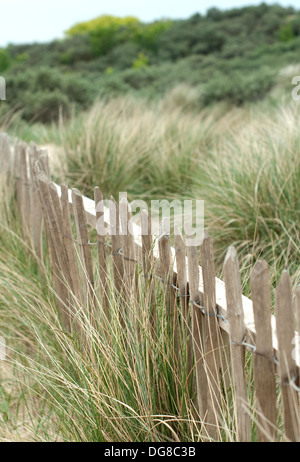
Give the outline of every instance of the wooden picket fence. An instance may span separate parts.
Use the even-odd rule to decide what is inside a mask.
[[[107,277],[109,259],[112,258],[114,288],[123,298],[139,300],[137,279],[139,266],[149,284],[152,300],[151,327],[155,332],[155,283],[163,285],[165,292],[165,307],[173,329],[170,334],[174,336],[175,352],[178,332],[185,329],[188,355],[188,374],[196,385],[197,407],[200,419],[207,424],[206,432],[210,438],[220,441],[222,388],[226,380],[223,360],[225,355],[230,365],[229,370],[233,384],[234,412],[237,424],[237,441],[252,441],[253,411],[249,403],[245,365],[246,354],[253,354],[256,429],[258,441],[275,441],[278,437],[278,406],[283,408],[284,440],[300,441],[299,408],[299,362],[295,336],[300,333],[300,287],[293,298],[290,276],[285,270],[276,289],[275,316],[271,315],[271,287],[268,266],[265,261],[258,261],[252,270],[251,283],[252,301],[242,295],[238,257],[234,247],[229,247],[224,264],[224,282],[215,277],[212,239],[206,234],[200,247],[201,266],[199,266],[198,248],[185,245],[182,235],[175,235],[175,248],[171,247],[169,234],[162,232],[156,241],[151,232],[151,220],[146,210],[141,213],[141,227],[134,225],[125,235],[131,214],[127,200],[122,200],[119,204],[111,197],[109,210],[103,204],[101,191],[95,187],[94,201],[85,197],[76,189],[69,190],[65,184],[59,186],[51,182],[47,153],[33,143],[28,146],[23,142],[16,141],[12,149],[8,137],[2,133],[0,137],[0,161],[15,179],[17,200],[22,221],[24,235],[31,243],[39,263],[43,267],[43,232],[48,244],[53,272],[53,282],[58,303],[67,329],[74,329],[73,301],[75,296],[96,318],[102,309],[110,317],[109,301],[111,289]],[[110,233],[108,237],[98,234],[94,243],[89,237],[90,228],[96,229],[97,220],[103,220]],[[101,279],[101,294],[95,297],[95,276],[92,245],[97,245],[98,270],[97,276]],[[126,303],[120,303],[120,323],[126,323]],[[76,239],[73,234],[71,215],[76,223]]]

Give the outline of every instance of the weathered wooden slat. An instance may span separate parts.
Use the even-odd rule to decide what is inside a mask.
[[[30,234],[30,181],[27,162],[27,147],[26,143],[22,142],[19,145],[19,152],[20,172],[20,176],[18,180],[17,191],[18,189],[19,204],[21,215],[23,232],[24,236],[29,236]]]
[[[16,138],[14,139],[13,150],[13,165],[12,169],[14,177],[17,180],[20,176],[20,169],[19,152],[19,142],[18,138]]]
[[[90,243],[86,217],[84,207],[83,198],[80,192],[75,187],[72,191],[72,202],[77,234],[77,239],[79,247],[79,251],[81,258],[83,274],[85,279],[84,289],[90,316],[94,316],[95,295],[94,288],[94,278],[92,260]]]
[[[39,159],[41,166],[42,169],[44,173],[48,179],[49,180],[51,179],[49,163],[49,158],[47,150],[43,149],[40,149],[39,152]]]
[[[191,311],[189,305],[189,294],[187,280],[186,255],[186,247],[182,236],[177,226],[174,228],[175,234],[175,249],[177,272],[177,285],[179,290],[180,301],[182,313],[182,327],[183,337],[186,347],[186,357],[187,379],[187,383],[190,393],[192,392],[193,374],[192,375],[193,361],[193,349],[192,332]]]
[[[192,246],[187,246],[189,288],[192,322],[192,333],[194,356],[196,376],[197,392],[197,397],[199,412],[201,420],[205,422],[207,411],[207,378],[204,363],[203,327],[203,316],[198,305],[202,306],[203,298],[200,293],[199,288],[199,265],[197,248]]]
[[[176,296],[176,292],[173,286],[175,281],[173,278],[173,268],[174,260],[171,251],[169,228],[169,221],[167,218],[163,218],[161,228],[161,234],[158,240],[159,253],[160,275],[164,282],[164,300],[166,308],[166,313],[168,320],[168,324],[170,328],[170,332],[169,333],[173,341],[173,345],[174,351],[178,351],[179,336],[179,324],[177,304]]]
[[[96,211],[96,216],[98,222],[99,226],[96,226],[97,233],[98,251],[99,273],[101,285],[102,301],[104,309],[105,314],[108,321],[110,320],[109,295],[108,297],[108,276],[107,271],[106,252],[105,247],[106,245],[104,231],[104,215],[103,196],[101,192],[97,186],[94,190],[94,195]],[[100,223],[98,220],[103,220],[103,230],[99,229]]]
[[[30,204],[31,212],[31,233],[32,245],[35,252],[39,260],[42,261],[42,212],[39,197],[37,180],[34,174],[34,164],[39,158],[40,151],[34,143],[30,143],[29,150],[30,178],[31,176],[31,193],[30,197],[31,205]]]
[[[231,246],[228,250],[224,264],[224,274],[226,290],[227,310],[227,315],[229,323],[232,346],[232,352],[233,374],[235,389],[235,409],[237,432],[237,441],[247,442],[251,441],[251,432],[250,419],[247,412],[249,407],[247,398],[245,377],[244,373],[245,359],[245,347],[241,345],[244,340],[246,333],[246,329],[244,323],[244,315],[243,310],[241,285],[238,261],[237,253],[235,248]]]
[[[175,234],[174,239],[176,260],[177,266],[177,285],[179,289],[180,297],[180,302],[182,311],[183,331],[189,328],[189,298],[187,281],[186,260],[186,247],[183,238],[176,224],[175,226]]]
[[[68,189],[67,185],[63,184],[61,186],[61,195],[62,221],[62,238],[66,252],[68,257],[70,277],[71,277],[70,282],[71,289],[78,301],[81,301],[81,294],[78,267],[75,248],[70,215],[68,197]]]
[[[14,154],[14,171],[16,182],[16,195],[18,207],[20,214],[22,220],[22,212],[23,214],[22,205],[22,199],[23,201],[22,192],[22,184],[21,153],[20,155],[21,146],[20,142],[15,143]]]
[[[155,270],[154,265],[154,261],[152,245],[153,245],[152,238],[151,224],[151,220],[147,210],[143,210],[141,213],[141,228],[142,250],[142,260],[145,283],[148,288],[149,298],[149,308],[150,310],[149,317],[152,335],[153,338],[155,338],[156,332],[156,319],[155,296],[154,281],[153,274]]]
[[[297,393],[291,385],[291,381],[297,379],[298,375],[298,369],[293,358],[293,341],[295,334],[295,328],[293,307],[292,300],[292,291],[290,277],[288,272],[284,271],[276,290],[275,308],[276,314],[276,321],[278,341],[278,356],[279,364],[280,384],[282,397],[284,420],[284,426],[286,438],[291,441],[299,441],[300,436],[299,431],[298,398]]]
[[[124,271],[124,280],[125,290],[129,299],[136,299],[136,291],[137,287],[136,282],[136,261],[134,241],[132,224],[131,222],[132,216],[130,207],[126,198],[122,198],[119,205],[120,221],[121,226],[123,243],[122,248]]]
[[[110,206],[109,210],[110,220],[110,233],[112,245],[112,256],[114,276],[114,281],[116,289],[118,294],[121,295],[123,290],[124,264],[123,257],[122,258],[123,242],[122,237],[120,234],[120,223],[119,206],[112,196],[110,199]],[[121,314],[120,312],[123,322],[125,313]]]
[[[221,328],[220,333],[221,331],[221,337],[220,341],[222,346],[221,357],[220,371],[222,380],[222,385],[224,389],[225,395],[230,390],[233,382],[232,379],[232,372],[231,351],[230,336],[227,331]]]
[[[52,200],[49,189],[48,179],[42,171],[37,175],[37,179],[39,188],[39,195],[44,218],[45,227],[46,226],[53,271],[53,276],[54,286],[58,303],[64,323],[66,328],[70,328],[70,321],[68,305],[69,300],[67,286],[64,280],[64,277],[62,272],[61,251],[62,246],[61,237],[59,233],[57,221],[53,206]]]
[[[10,171],[12,166],[11,163],[12,159],[10,147],[10,140],[9,136],[5,133],[0,133],[0,172],[5,174],[8,175]]]
[[[159,251],[160,267],[160,272],[165,284],[165,299],[167,310],[167,315],[174,330],[177,323],[178,314],[177,309],[176,297],[174,288],[171,286],[173,283],[173,260],[171,251],[169,229],[169,224],[168,219],[163,218],[162,223],[161,235],[158,240]]]
[[[208,427],[207,429],[209,436],[215,440],[221,440],[220,425],[222,418],[221,398],[220,387],[220,380],[219,373],[221,361],[220,362],[221,347],[219,326],[216,314],[215,270],[214,266],[213,245],[211,237],[206,233],[200,247],[204,290],[203,299],[203,303],[206,314],[203,324],[203,338],[205,357],[204,363],[206,371],[208,387],[207,398],[207,419]]]
[[[73,274],[74,266],[70,264],[69,255],[69,249],[68,245],[73,243],[69,239],[65,239],[64,230],[65,217],[63,217],[62,205],[56,189],[54,185],[50,182],[49,189],[53,206],[53,210],[56,220],[57,229],[57,233],[59,237],[56,243],[59,254],[59,260],[62,276],[67,289],[67,299],[66,303],[68,310],[67,314],[68,320],[69,330],[72,327],[74,320],[75,315],[74,306],[73,294],[75,294],[74,280],[75,272]],[[74,328],[78,329],[76,322]]]
[[[57,228],[58,241],[60,252],[60,257],[59,255],[61,269],[67,284],[70,291],[73,292],[74,287],[73,286],[73,282],[72,275],[70,269],[70,264],[69,259],[64,240],[63,229],[63,217],[60,199],[58,195],[57,190],[54,185],[50,182],[49,187],[50,194],[52,201],[53,207],[53,211],[55,215]]]
[[[253,304],[256,332],[256,353],[254,356],[254,368],[258,426],[258,441],[262,442],[269,441],[274,441],[276,438],[276,394],[275,371],[274,354],[272,342],[271,313],[271,287],[268,264],[264,261],[258,261],[253,268],[251,279],[251,293]]]
[[[56,189],[51,188],[48,180],[43,174],[38,176],[39,187],[41,191],[48,217],[49,221],[50,229],[55,247],[59,266],[62,273],[61,277],[66,277],[65,268],[67,264],[66,259],[64,248],[62,241],[60,226],[60,221],[61,215],[60,204]]]
[[[180,367],[179,354],[179,338],[180,334],[178,312],[175,287],[173,277],[173,266],[174,260],[171,251],[169,231],[169,221],[166,217],[162,219],[160,238],[158,240],[159,253],[160,275],[163,281],[164,291],[164,306],[166,310],[166,319],[167,317],[166,332],[171,342],[171,354],[174,371],[178,371]]]
[[[126,198],[122,198],[119,204],[120,224],[120,228],[122,239],[122,253],[124,273],[123,278],[123,292],[124,306],[125,306],[131,321],[134,330],[140,339],[140,327],[142,322],[143,316],[141,305],[138,302],[138,284],[136,267],[137,263],[135,253],[135,249],[133,233],[131,220],[132,216],[130,207]]]

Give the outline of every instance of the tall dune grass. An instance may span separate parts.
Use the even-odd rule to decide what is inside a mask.
[[[133,299],[120,299],[113,289],[113,278],[109,278],[110,289],[109,319],[105,316],[101,303],[97,301],[97,317],[89,318],[87,307],[74,300],[74,308],[77,313],[76,322],[80,327],[80,336],[75,329],[70,333],[64,328],[63,318],[57,307],[51,281],[46,252],[44,273],[38,273],[37,264],[28,244],[21,238],[21,228],[12,190],[5,187],[0,205],[2,220],[0,231],[0,241],[2,248],[0,256],[1,302],[0,316],[1,334],[6,338],[7,354],[5,369],[1,367],[0,384],[1,413],[0,441],[136,441],[210,441],[207,430],[197,415],[194,399],[190,400],[186,363],[186,344],[183,333],[179,338],[179,349],[175,356],[173,341],[169,333],[172,328],[166,312],[163,300],[165,287],[157,285],[156,303],[157,328],[153,334],[149,318],[151,298],[143,277],[139,278],[140,290],[139,304]],[[219,412],[223,421],[220,431],[223,441],[234,441],[236,428],[231,408],[231,400],[227,401],[227,388],[223,391],[224,401]],[[126,305],[128,314],[125,323],[121,326],[119,313]],[[99,278],[96,271],[95,295],[99,294]],[[251,378],[248,391],[251,397]]]
[[[65,179],[91,197],[94,186],[98,185],[106,198],[126,190],[130,199],[182,199],[189,198],[205,200],[205,225],[214,239],[218,263],[222,262],[227,247],[233,243],[238,249],[247,276],[249,264],[260,258],[266,258],[271,266],[274,280],[282,268],[289,269],[294,278],[295,285],[299,281],[300,245],[300,202],[299,107],[296,102],[283,100],[272,105],[267,102],[243,108],[231,108],[223,104],[200,112],[192,105],[193,95],[182,86],[159,103],[123,98],[97,104],[88,112],[51,128],[46,137],[63,148],[60,157],[62,167],[57,173],[57,179]]]
[[[23,128],[18,135],[31,132],[40,139],[39,144],[54,144],[59,147],[53,172],[57,181],[67,180],[70,186],[78,188],[91,197],[94,186],[99,186],[105,197],[127,190],[129,199],[178,198],[204,199],[206,227],[214,239],[219,274],[225,251],[230,244],[237,247],[242,265],[244,293],[248,295],[250,267],[255,260],[263,257],[270,263],[274,283],[284,266],[290,270],[295,285],[299,282],[300,244],[299,217],[300,203],[299,108],[295,103],[271,106],[265,103],[238,109],[221,105],[199,113],[192,103],[192,95],[180,87],[175,98],[166,97],[160,104],[125,98],[97,103],[90,111],[46,128],[38,126]],[[139,331],[134,330],[129,316],[123,333],[118,317],[119,301],[113,292],[110,301],[111,323],[101,317],[96,326],[84,315],[86,307],[77,304],[78,318],[88,342],[83,348],[76,335],[65,332],[50,283],[47,252],[45,260],[45,271],[42,275],[27,243],[22,238],[21,227],[15,205],[13,185],[2,184],[1,196],[0,257],[0,325],[9,346],[8,370],[0,376],[1,407],[0,440],[67,441],[205,441],[209,439],[195,412],[193,401],[188,400],[184,362],[184,341],[179,369],[166,333],[169,328],[163,310],[163,290],[157,287],[159,329],[154,340],[149,329],[149,293],[143,289],[138,321]],[[222,440],[235,441],[236,426],[232,414],[232,398],[222,403]],[[253,405],[252,366],[248,357],[248,395]],[[128,312],[137,312],[135,301],[128,303]],[[110,332],[103,336],[103,325]]]

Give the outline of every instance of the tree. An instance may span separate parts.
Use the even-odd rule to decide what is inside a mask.
[[[156,21],[150,24],[140,24],[137,28],[133,39],[141,48],[149,50],[153,52],[158,52],[159,41],[158,43],[159,38],[164,31],[168,29],[172,26],[172,20],[159,20],[161,21]]]

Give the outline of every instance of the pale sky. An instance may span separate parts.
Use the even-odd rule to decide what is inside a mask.
[[[221,9],[261,4],[263,0],[153,0],[149,1],[135,0],[80,0],[0,0],[0,47],[12,43],[46,42],[56,38],[63,37],[64,31],[76,23],[92,19],[103,14],[109,14],[117,16],[136,16],[141,20],[147,22],[164,17],[175,18],[187,18],[197,12],[204,13],[209,8],[215,6]],[[284,6],[293,6],[300,9],[300,0],[264,0],[269,4],[278,3]]]

